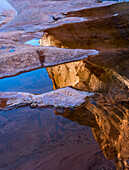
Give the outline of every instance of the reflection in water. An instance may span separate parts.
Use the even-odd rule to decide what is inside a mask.
[[[18,76],[8,78],[0,79],[0,91],[12,92],[26,92],[39,94],[40,93],[44,93],[53,90],[53,87],[51,79],[49,77],[47,72],[45,68],[41,68],[43,69],[37,69],[39,70],[32,71],[18,75]]]
[[[92,108],[97,102],[94,100],[91,105],[91,109],[86,106],[81,107],[75,111],[67,110],[63,115],[66,119],[59,115],[55,115],[53,110],[49,109],[44,109],[40,110],[36,109],[24,108],[16,109],[4,112],[0,112],[0,155],[0,168],[5,170],[12,169],[43,169],[47,170],[50,166],[50,170],[54,168],[63,170],[75,168],[80,169],[100,169],[104,167],[105,169],[109,170],[110,168],[115,169],[113,163],[105,159],[102,154],[96,143],[89,127],[85,127],[89,125],[92,129],[96,130],[100,133],[100,128],[98,124],[94,114]],[[0,80],[0,85],[1,91],[25,91],[35,93],[43,93],[46,89],[49,84],[50,80],[48,81],[48,76],[46,77],[46,69],[41,69],[31,72],[22,74],[11,78],[7,78]],[[80,77],[79,79],[76,78],[76,71],[72,72],[69,68],[69,73],[75,73],[69,77],[66,70],[66,73],[63,67],[63,76],[59,77],[66,81],[62,81],[57,85],[63,86],[60,84],[66,82],[67,87],[71,81],[73,87],[74,86],[74,82],[81,83],[81,77],[83,78],[85,71],[79,73]],[[83,63],[84,60],[81,61],[72,63],[70,63],[76,66],[75,68],[82,68],[81,71],[86,70],[82,67],[77,67],[75,63]],[[103,150],[98,139],[98,133],[96,139],[99,144],[101,149]],[[53,68],[47,68],[48,72],[51,77],[50,70]],[[61,66],[56,66],[61,68],[64,65],[59,65]],[[56,72],[53,72],[53,75],[56,76]],[[53,83],[55,82],[54,77],[52,79]],[[80,84],[80,89],[84,89],[81,86]],[[73,120],[72,121],[66,120],[68,119]],[[58,73],[60,74],[60,70]],[[80,125],[76,124],[79,123]]]
[[[123,79],[120,75],[115,73],[109,69],[94,64],[86,59],[80,61],[64,64],[50,68],[46,68],[52,80],[54,85],[54,89],[55,89],[67,86],[72,86],[80,90],[98,91],[94,97],[90,97],[85,105],[80,107],[75,110],[56,111],[57,116],[59,114],[66,118],[85,126],[90,126],[96,140],[107,159],[113,159],[117,168],[119,169],[123,169],[127,166],[129,168],[128,164],[129,156],[129,93],[128,89],[122,83]],[[128,82],[128,73],[123,69],[122,74],[125,74]],[[125,65],[120,63],[118,68],[121,70],[121,66],[123,68],[128,65]]]
[[[89,99],[89,102],[81,107],[73,111],[67,110],[66,111],[62,113],[58,111],[56,114],[59,114],[66,118],[76,122],[80,124],[81,125],[90,126],[92,129],[92,131],[96,140],[107,159],[113,159],[115,160],[115,164],[118,169],[122,169],[129,168],[128,162],[129,158],[129,93],[126,97],[126,93],[122,92],[121,94],[116,93],[112,98],[109,94],[101,95],[97,95],[93,100]],[[115,101],[115,96],[116,94],[118,98]]]
[[[120,65],[118,66],[120,67],[116,66],[121,70],[121,68],[123,72],[121,73],[124,73],[124,77],[127,77],[127,79],[124,79],[121,75],[117,74],[116,73],[112,68],[112,67],[115,69],[115,61],[113,65],[113,66],[108,68],[100,66],[99,65],[89,61],[86,59],[80,61],[63,64],[62,64],[58,66],[47,68],[47,73],[48,71],[49,76],[52,80],[53,84],[53,88],[56,89],[68,86],[72,86],[80,90],[87,91],[105,91],[117,89],[121,89],[125,88],[124,83],[129,81],[128,78],[128,72],[126,68],[124,68],[125,63],[126,59],[124,62],[121,60],[122,69]],[[98,59],[97,58],[99,57],[97,56],[93,58],[93,60],[102,60],[103,58],[103,65],[105,64],[104,62],[106,62],[108,65],[107,60],[105,61],[104,60],[103,56]],[[118,57],[116,54],[115,58],[111,58],[111,62],[112,60],[117,61],[116,57]]]
[[[0,116],[0,169],[8,170],[9,169],[37,169],[46,170],[55,168],[56,169],[61,169],[63,170],[75,168],[80,169],[86,169],[90,168],[95,167],[95,169],[99,168],[104,167],[108,170],[110,167],[114,168],[113,163],[105,159],[102,154],[95,141],[90,128],[89,127],[81,126],[76,123],[63,118],[63,117],[55,115],[53,109],[31,109],[27,107],[25,108],[14,109],[9,111],[0,111]],[[40,69],[30,72],[21,74],[17,76],[3,79],[0,80],[0,91],[21,91],[33,93],[43,93],[52,90],[52,83],[48,76],[46,69]]]
[[[107,170],[111,168],[114,169],[113,163],[105,159],[102,155],[94,140],[89,127],[90,127],[99,146],[107,159],[114,160],[117,168],[120,169],[128,167],[129,153],[129,94],[128,89],[124,87],[122,83],[120,84],[119,80],[114,76],[112,72],[107,69],[98,66],[85,59],[84,60],[63,64],[53,67],[47,68],[47,71],[52,80],[54,89],[55,89],[67,86],[72,86],[80,90],[98,91],[94,97],[87,97],[87,103],[75,109],[57,109],[54,116],[54,110],[48,109],[42,109],[42,110],[26,108],[22,108],[4,112],[0,112],[0,138],[1,136],[0,145],[0,168],[9,169],[9,168],[16,169],[25,169],[25,167],[30,169],[40,167],[39,169],[43,169],[47,170],[50,165],[50,170],[51,170],[53,166],[57,169],[61,166],[64,170],[73,168],[77,167],[82,169],[96,169],[104,167]],[[10,78],[6,78],[0,81],[1,85],[1,91],[25,91],[35,93],[43,93],[49,85],[50,81],[45,69],[41,69],[31,72],[22,74],[18,76]],[[52,88],[52,84],[50,84],[50,88]]]
[[[29,44],[33,46],[39,46],[39,39],[35,38],[35,39],[30,40],[26,42],[25,43],[25,44]]]
[[[73,168],[77,168],[86,169],[83,167],[91,167],[99,168],[104,167],[108,170],[110,167],[114,167],[112,163],[107,161],[102,155],[99,148],[98,148],[89,127],[81,126],[74,122],[72,122],[60,116],[55,116],[53,109],[44,109],[40,110],[36,109],[27,108],[29,107],[5,112],[0,112],[0,169],[8,170],[9,169],[35,169],[46,170],[50,168],[50,170],[55,169],[69,170]]]

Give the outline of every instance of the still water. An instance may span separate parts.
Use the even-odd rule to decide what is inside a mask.
[[[113,95],[109,94],[98,94],[91,102],[91,100],[82,106],[73,110],[68,109],[66,110],[55,110],[51,108],[37,109],[33,109],[29,107],[22,108],[5,111],[0,111],[0,169],[8,170],[9,169],[40,169],[46,170],[55,168],[55,170],[66,169],[70,170],[87,169],[99,169],[104,168],[108,170],[111,169],[115,169],[113,161],[117,156],[117,152],[123,157],[125,158],[124,163],[128,164],[127,160],[129,155],[128,150],[128,140],[129,135],[128,130],[128,113],[129,109],[128,98],[126,98],[126,93],[120,92],[121,98],[120,96],[119,103],[115,98],[115,91]],[[79,61],[68,63],[45,69],[41,69],[22,74],[11,78],[0,79],[0,91],[22,91],[34,93],[42,93],[50,91],[54,88],[55,89],[67,86],[71,86],[85,91],[92,88],[91,82],[93,73],[89,73],[88,84],[85,78],[87,74],[86,60]],[[96,81],[97,83],[97,76]]]
[[[37,169],[46,170],[50,169],[58,170],[62,169],[66,170],[91,169],[95,169],[103,167],[107,169],[115,169],[113,162],[106,159],[102,153],[92,133],[93,129],[97,127],[96,121],[93,114],[88,115],[90,112],[84,106],[73,110],[64,110],[62,114],[59,110],[55,110],[51,108],[37,109],[33,109],[29,107],[15,109],[7,111],[1,111],[0,114],[0,169],[8,170],[9,169]],[[23,73],[14,77],[6,78],[0,80],[0,91],[15,91],[35,93],[37,94],[51,91],[57,88],[68,86],[76,84],[78,78],[76,76],[76,66],[83,61],[74,62],[57,66],[51,68],[47,68],[47,70],[44,68],[33,71],[27,73]],[[68,70],[72,69],[75,66],[74,74]],[[60,69],[63,68],[63,72],[60,74]],[[78,82],[83,82],[81,78]],[[60,76],[64,78],[59,80],[59,79]],[[83,71],[86,69],[81,67]],[[83,72],[84,76],[86,74]],[[55,71],[58,69],[58,72]],[[65,76],[60,75],[62,74]]]
[[[98,146],[95,140],[91,130],[88,126],[79,125],[77,121],[72,121],[60,115],[52,109],[44,108],[46,109],[32,109],[28,107],[23,108],[15,109],[7,111],[1,111],[0,114],[0,169],[4,170],[15,169],[25,169],[30,170],[35,169],[48,170],[55,169],[53,170],[62,169],[68,170],[75,169],[86,169],[92,167],[92,164],[96,164],[93,166],[96,168],[103,166],[107,168],[114,167],[113,163],[108,161],[103,155]],[[52,91],[55,86],[52,82],[53,79],[49,78],[52,75],[44,68],[40,69],[21,74],[13,77],[5,78],[0,80],[0,91],[2,92],[6,91],[7,92],[15,91],[24,92],[28,92],[38,94],[47,92]],[[35,39],[26,42],[26,44],[39,45],[39,40]],[[95,162],[101,158],[99,164]]]
[[[71,167],[76,168],[92,166],[90,164],[94,163],[101,157],[100,163],[95,165],[96,168],[103,165],[107,168],[111,166],[114,167],[112,163],[107,161],[101,152],[93,136],[90,128],[86,126],[82,126],[75,122],[63,117],[56,112],[52,109],[32,109],[28,107],[6,111],[1,111],[0,114],[0,169],[8,170],[9,169],[42,169],[46,170],[55,168],[55,170],[60,168],[65,169],[71,169]],[[53,86],[52,81],[49,77],[46,69],[40,69],[30,72],[21,74],[17,76],[3,79],[0,80],[0,91],[18,91],[36,93],[42,93],[47,92],[53,90]],[[87,163],[84,162],[89,159],[91,160]],[[81,163],[77,162],[81,160]],[[103,158],[105,160],[102,162]]]
[[[0,91],[12,92],[25,92],[34,93],[38,94],[51,91],[52,89],[53,91],[53,85],[51,79],[50,79],[46,69],[44,68],[33,71],[27,72],[28,73],[23,73],[17,76],[6,78],[0,80]]]

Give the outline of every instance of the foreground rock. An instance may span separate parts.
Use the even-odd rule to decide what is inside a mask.
[[[71,61],[74,61],[82,59],[87,57],[91,55],[98,55],[98,51],[94,50],[84,50],[78,49],[74,50],[70,49],[62,49],[50,47],[35,47],[28,45],[22,44],[17,42],[17,43],[11,40],[1,40],[0,43],[0,78],[11,76],[24,72],[36,69],[43,67],[46,67],[63,63]]]
[[[32,107],[45,107],[50,106],[67,108],[68,107],[75,107],[79,106],[85,102],[85,97],[94,95],[94,93],[90,93],[86,92],[78,91],[69,87],[65,87],[67,88],[64,88],[54,91],[39,95],[29,94],[31,93],[13,92],[1,92],[0,95],[0,109],[2,110],[7,109],[11,109],[17,107],[30,105]]]

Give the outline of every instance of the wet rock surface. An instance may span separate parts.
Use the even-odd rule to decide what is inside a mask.
[[[45,107],[49,106],[60,107],[64,108],[71,107],[71,108],[79,106],[85,102],[85,98],[88,96],[92,96],[95,94],[93,93],[84,92],[80,91],[80,92],[76,90],[69,87],[67,87],[61,89],[39,95],[35,95],[30,93],[14,92],[1,92],[0,95],[0,109],[12,109],[16,107],[31,105],[31,107]]]
[[[44,67],[46,67],[63,63],[68,62],[72,60],[77,60],[85,58],[89,56],[90,55],[97,55],[99,52],[96,50],[86,50],[78,49],[74,50],[66,49],[61,49],[50,47],[34,47],[30,45],[18,43],[17,41],[17,43],[11,40],[2,40],[0,44],[0,78],[16,75],[20,73],[36,69]]]
[[[72,169],[129,169],[128,163],[129,157],[128,149],[129,145],[128,140],[129,136],[128,131],[129,118],[128,120],[129,104],[129,70],[128,72],[129,63],[129,2],[118,3],[113,2],[77,1],[43,1],[25,0],[24,2],[20,0],[8,0],[17,11],[17,14],[14,19],[14,13],[8,13],[3,17],[3,13],[0,17],[0,79],[5,78],[40,68],[46,67],[50,78],[52,79],[54,91],[38,95],[33,93],[17,92],[0,92],[0,109],[5,111],[0,111],[0,168],[5,169],[50,169],[61,170]],[[23,43],[34,38],[40,39],[39,43],[42,47],[28,45]],[[53,110],[44,108],[45,107],[55,107],[55,115]],[[39,107],[39,110],[29,108],[24,106]],[[91,133],[90,126],[94,135]],[[97,142],[94,141],[94,136]]]

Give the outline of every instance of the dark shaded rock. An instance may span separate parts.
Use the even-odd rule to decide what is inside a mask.
[[[129,44],[129,17],[128,19],[129,11],[129,4],[128,2],[126,3],[121,3],[103,7],[87,9],[77,11],[68,13],[67,16],[70,17],[89,17],[86,21],[80,22],[75,23],[65,24],[55,27],[44,30],[45,34],[41,40],[41,45],[46,46],[53,46],[69,48],[95,49],[103,51],[107,49],[113,49],[113,48],[117,49],[128,48]]]

